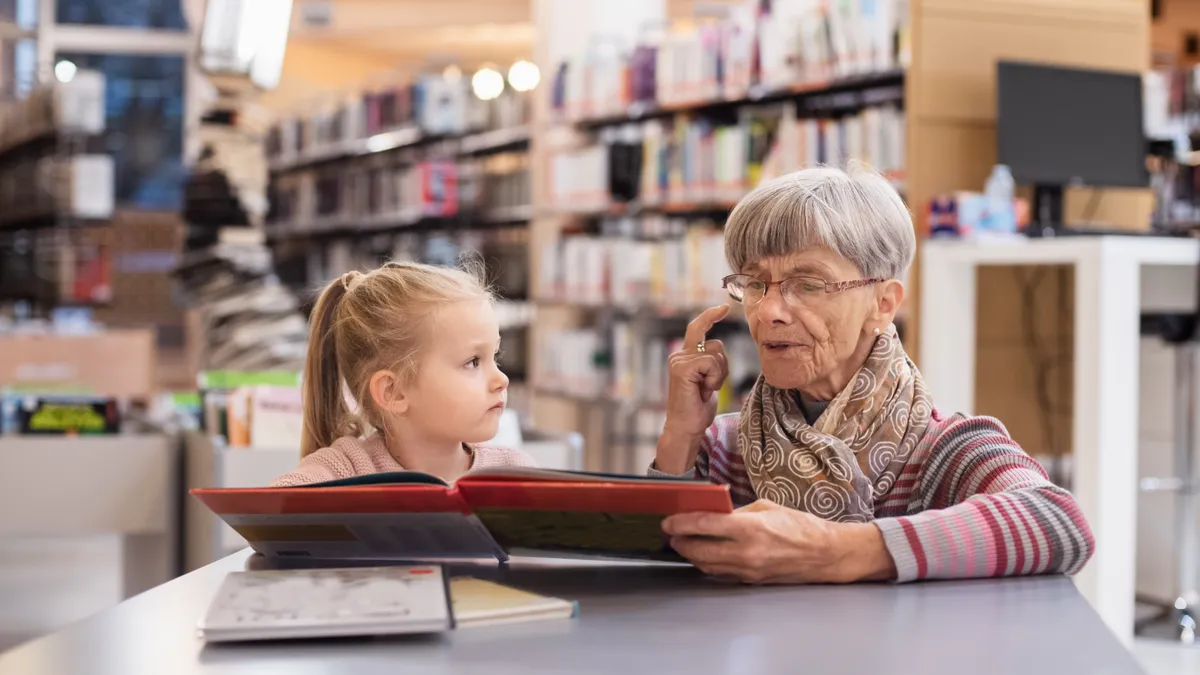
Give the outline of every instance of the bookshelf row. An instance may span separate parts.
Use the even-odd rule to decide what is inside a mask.
[[[587,306],[648,307],[682,310],[724,304],[728,297],[717,280],[730,273],[724,258],[723,235],[716,222],[709,220],[698,221],[662,216],[649,216],[638,219],[620,219],[603,222],[597,235],[564,236],[544,245],[540,259],[539,280],[539,300],[567,300]]]
[[[432,229],[419,231],[405,230],[389,233],[376,233],[355,238],[336,238],[316,247],[302,241],[278,241],[274,252],[278,273],[284,283],[311,300],[315,291],[331,280],[350,270],[370,269],[388,260],[416,261],[452,266],[465,254],[477,254],[487,265],[488,279],[499,296],[507,300],[520,301],[529,300],[529,230],[521,225],[488,229]]]
[[[614,210],[615,205],[636,204],[638,209],[682,210],[691,207],[730,207],[760,180],[805,166],[824,164],[844,166],[851,161],[862,162],[889,177],[899,189],[904,189],[905,115],[898,101],[863,108],[835,117],[801,117],[794,105],[741,108],[735,121],[725,124],[684,115],[629,124],[600,131],[594,144],[552,155],[550,170],[550,198],[557,210],[576,213],[600,213]]]
[[[684,348],[681,334],[671,328],[647,334],[645,328],[628,321],[617,321],[606,327],[552,331],[541,337],[537,359],[539,378],[555,385],[535,387],[536,394],[563,398],[587,405],[612,405],[641,410],[664,411],[667,397],[669,355]],[[730,410],[734,398],[748,391],[759,371],[756,347],[750,336],[743,331],[730,330],[730,324],[724,323],[713,330],[712,337],[723,340],[732,369],[718,401],[720,411]]]
[[[404,127],[366,137],[359,137],[327,142],[307,151],[276,155],[268,162],[271,173],[282,173],[310,168],[321,164],[366,157],[394,151],[421,147],[436,144],[454,154],[461,155],[472,155],[523,148],[527,146],[531,137],[531,127],[527,124],[464,134],[429,134],[414,126]]]
[[[900,76],[911,60],[908,2],[904,0],[879,0],[867,3],[851,2],[819,3],[806,0],[776,0],[767,11],[763,3],[747,2],[731,7],[727,18],[661,30],[645,30],[630,53],[591,48],[559,65],[550,105],[560,121],[589,125],[621,124],[629,119],[707,109],[755,101],[780,101],[817,91],[852,90]]]
[[[35,88],[24,98],[0,103],[0,160],[18,154],[27,147],[45,140],[53,141],[62,137],[96,135],[105,130],[105,77],[97,71],[81,70],[67,83],[57,81]]]
[[[699,313],[714,305],[698,306],[688,306],[677,303],[659,304],[642,301],[622,304],[586,302],[565,297],[556,297],[548,292],[535,298],[536,305],[540,308],[551,310],[558,309],[568,309],[593,313],[597,318],[604,316],[634,320],[653,320],[681,322],[685,323],[696,317]],[[738,307],[734,306],[730,314],[725,320],[731,322],[744,322],[745,318]]]
[[[428,73],[407,84],[377,87],[332,105],[322,105],[314,112],[280,120],[268,131],[267,152],[272,172],[285,172],[333,161],[364,156],[433,143],[449,142],[452,152],[467,154],[502,149],[527,143],[530,135],[530,94],[507,89],[494,99],[483,101],[472,95],[468,80]]]
[[[112,156],[89,151],[90,141],[105,130],[104,77],[98,71],[78,71],[70,82],[55,82],[35,89],[26,98],[0,103],[0,230],[35,229],[70,224],[87,224],[110,217],[113,211],[115,173]]]
[[[112,215],[114,207],[114,190],[115,171],[111,156],[98,154],[86,155],[53,155],[19,161],[0,166],[0,229],[33,229],[66,223],[73,224],[102,221]]]
[[[392,156],[275,176],[272,182],[272,210],[266,230],[273,239],[324,234],[357,234],[409,227],[468,226],[526,222],[533,216],[528,152],[510,151],[480,156],[468,156],[408,161],[402,157]]]
[[[491,227],[527,222],[532,216],[527,149],[531,137],[530,94],[507,90],[487,102],[472,95],[467,80],[429,73],[407,84],[378,86],[329,106],[279,121],[268,133],[271,213],[267,217],[267,234],[272,241],[333,237],[354,238],[403,229],[434,230],[442,228]]]
[[[793,85],[787,88],[771,91],[756,87],[743,97],[698,100],[674,105],[632,104],[626,109],[603,116],[578,119],[562,118],[559,122],[572,124],[584,130],[599,130],[632,122],[671,117],[683,114],[698,117],[728,117],[741,108],[755,106],[761,107],[786,104],[794,105],[798,111],[811,115],[832,115],[868,106],[897,101],[903,98],[905,71],[901,69],[890,70]]]

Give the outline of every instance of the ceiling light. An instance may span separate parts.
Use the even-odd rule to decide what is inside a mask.
[[[486,67],[474,73],[471,83],[474,94],[481,100],[487,101],[497,98],[502,93],[504,86],[504,78],[499,72],[491,68]]]
[[[77,71],[77,66],[72,62],[68,60],[63,60],[56,63],[54,67],[54,72],[56,79],[63,83],[68,83],[72,81]]]
[[[523,92],[532,90],[537,86],[540,81],[540,73],[538,67],[532,62],[521,60],[511,65],[508,74],[508,83],[516,91]]]

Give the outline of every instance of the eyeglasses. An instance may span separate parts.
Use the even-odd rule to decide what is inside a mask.
[[[724,277],[722,286],[735,301],[752,307],[763,300],[771,286],[778,286],[783,297],[790,301],[805,304],[824,298],[829,294],[880,283],[886,280],[875,278],[832,282],[817,278],[804,276],[790,277],[777,282],[766,282],[753,276],[742,274],[734,274]]]

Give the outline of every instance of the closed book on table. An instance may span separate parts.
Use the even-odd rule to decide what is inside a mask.
[[[367,568],[252,571],[230,573],[223,582],[198,626],[200,635],[206,642],[218,642],[387,635],[443,632],[453,627],[447,580],[440,567],[435,565]]]
[[[534,621],[572,618],[578,614],[578,604],[574,602],[545,596],[480,579],[469,577],[452,578],[450,583],[452,606],[456,628],[466,628]]]

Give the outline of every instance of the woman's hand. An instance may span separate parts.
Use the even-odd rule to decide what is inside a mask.
[[[694,465],[700,442],[715,417],[717,406],[717,393],[728,375],[728,364],[722,343],[717,340],[705,340],[708,331],[728,314],[729,306],[720,306],[705,310],[690,323],[685,334],[683,350],[669,355],[669,382],[666,420],[656,455],[655,466],[658,470],[670,473],[684,473]],[[703,352],[698,348],[702,342],[704,346]]]
[[[663,531],[670,536],[673,548],[707,574],[758,584],[781,583],[843,583],[864,580],[886,580],[896,577],[895,567],[878,528],[874,524],[840,523],[825,521],[808,513],[783,507],[767,500],[760,500],[729,514],[703,513],[679,514],[664,520]]]

